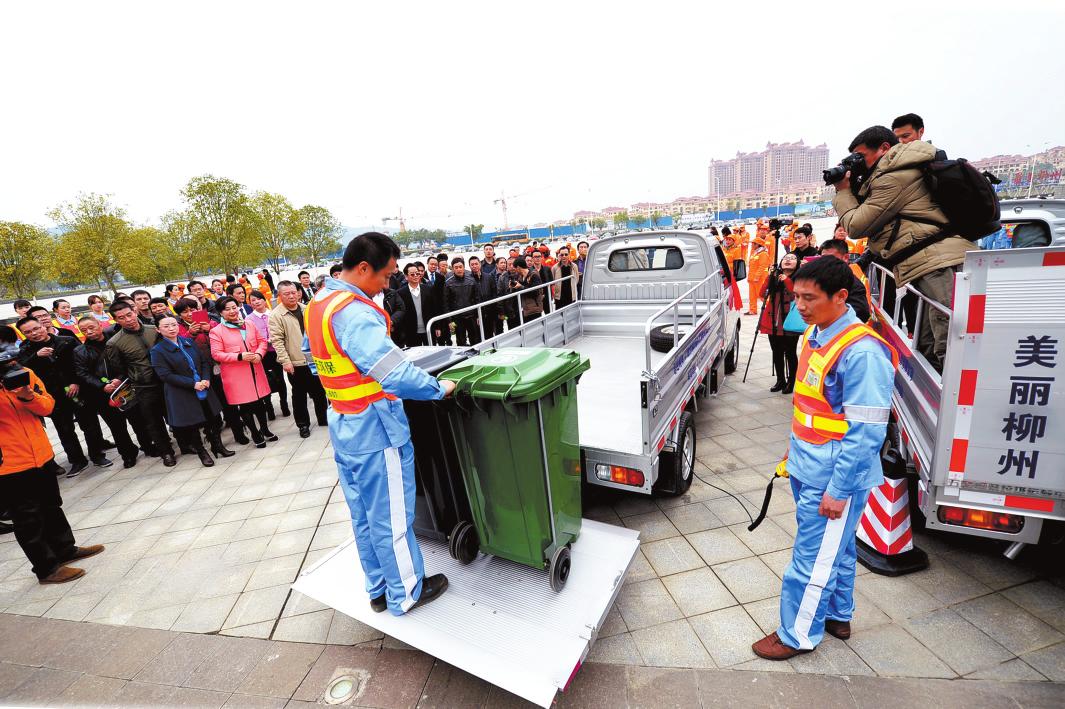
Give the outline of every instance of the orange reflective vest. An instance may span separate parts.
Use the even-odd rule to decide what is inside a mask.
[[[59,321],[57,317],[52,317],[52,324],[55,328],[68,330],[74,334],[80,342],[85,342],[85,335],[80,331],[75,318],[73,323],[65,324]]]
[[[873,313],[870,288],[867,276],[856,263],[849,263],[850,268],[854,274],[860,281],[865,288],[865,293],[868,307],[870,313]]]
[[[369,299],[348,291],[323,291],[313,297],[305,311],[305,327],[312,357],[316,365],[319,378],[327,396],[336,412],[344,414],[359,414],[372,403],[382,399],[396,400],[395,396],[384,392],[380,383],[371,377],[362,374],[351,359],[342,351],[333,328],[333,318],[340,310],[357,300],[383,315],[389,333],[392,326],[388,314]]]
[[[898,356],[894,349],[870,327],[862,323],[856,323],[849,326],[824,345],[814,348],[809,345],[809,338],[813,330],[812,326],[805,332],[797,369],[793,400],[792,433],[801,440],[812,444],[821,445],[831,440],[841,440],[849,428],[843,412],[835,413],[824,395],[825,378],[848,347],[863,337],[874,337],[886,346],[891,355],[894,369],[898,369]]]

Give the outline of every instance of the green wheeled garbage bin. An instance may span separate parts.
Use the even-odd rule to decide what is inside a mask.
[[[579,376],[591,366],[588,359],[573,351],[544,348],[503,348],[483,353],[445,371],[439,378],[455,381],[457,405],[449,413],[474,523],[456,531],[452,547],[468,548],[470,535],[474,535],[481,551],[536,568],[547,568],[553,590],[561,591],[570,573],[570,546],[579,536],[581,521],[581,468],[576,387]]]

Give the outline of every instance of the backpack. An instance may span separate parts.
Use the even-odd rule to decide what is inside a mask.
[[[966,159],[932,160],[924,166],[924,181],[934,201],[948,218],[950,232],[972,241],[995,233],[1001,228],[999,200],[991,182]]]

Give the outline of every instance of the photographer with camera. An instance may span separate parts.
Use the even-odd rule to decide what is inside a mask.
[[[920,293],[948,307],[952,298],[954,274],[968,251],[977,248],[965,238],[951,235],[948,219],[931,194],[924,180],[924,167],[936,157],[936,150],[931,144],[918,140],[902,144],[891,130],[883,126],[873,126],[859,133],[847,148],[852,152],[837,167],[824,171],[825,182],[837,188],[833,206],[848,233],[869,236],[868,250],[891,267],[898,288],[911,282]],[[942,371],[949,319],[935,308],[927,308],[917,338],[917,348],[937,371]]]
[[[53,461],[54,455],[41,419],[52,414],[55,401],[35,372],[17,365],[18,346],[6,343],[0,346],[0,374],[2,381],[0,404],[6,413],[0,417],[0,495],[13,525],[17,542],[32,565],[32,570],[42,584],[65,583],[84,575],[84,570],[65,566],[67,562],[91,556],[104,550],[102,544],[78,548],[69,524],[62,510],[62,501],[56,476],[46,466]]]

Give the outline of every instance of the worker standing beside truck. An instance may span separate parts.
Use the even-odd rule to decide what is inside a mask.
[[[782,584],[779,628],[752,646],[754,652],[765,659],[784,660],[817,647],[826,631],[841,639],[850,638],[856,556],[855,533],[871,490],[884,482],[879,453],[886,434],[897,357],[891,347],[869,327],[860,322],[846,302],[853,275],[845,263],[835,258],[819,258],[801,267],[792,278],[798,311],[809,327],[805,333],[795,381],[793,418],[787,466],[796,503],[797,531],[791,560],[786,568]]]
[[[452,392],[454,383],[440,381],[412,365],[390,339],[390,317],[371,300],[386,287],[400,255],[399,247],[386,235],[370,232],[353,239],[344,251],[343,269],[337,278],[328,278],[306,308],[306,335],[319,377],[332,406],[329,415],[329,428],[341,486],[350,510],[357,547],[373,611],[401,615],[438,597],[447,587],[447,579],[442,573],[425,578],[422,557],[413,529],[415,497],[414,457],[409,427],[401,399],[429,400],[442,398]]]

